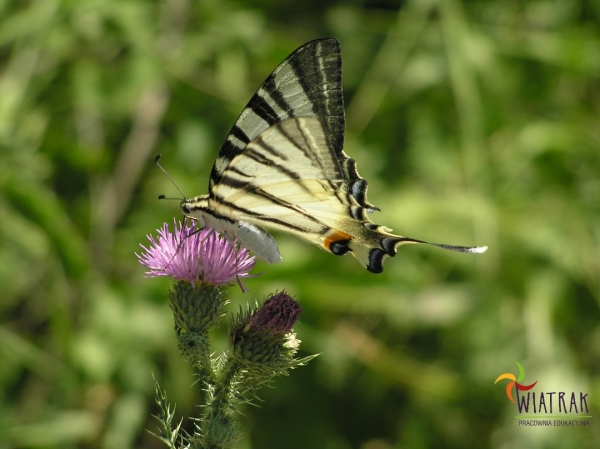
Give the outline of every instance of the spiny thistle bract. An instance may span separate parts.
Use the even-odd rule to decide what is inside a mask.
[[[167,223],[158,232],[158,239],[148,235],[151,245],[140,254],[136,254],[141,264],[148,268],[146,277],[169,276],[175,281],[168,293],[169,305],[173,313],[175,331],[178,338],[178,348],[187,361],[198,369],[198,377],[206,392],[205,414],[196,420],[195,429],[192,435],[180,435],[180,425],[172,430],[171,425],[174,415],[157,383],[157,402],[162,412],[158,417],[162,429],[158,437],[171,449],[184,448],[203,449],[216,448],[229,449],[240,437],[239,423],[232,418],[233,414],[244,400],[245,394],[255,394],[255,389],[277,375],[286,374],[288,370],[308,362],[313,356],[300,359],[295,357],[300,342],[292,331],[301,310],[300,305],[284,291],[270,295],[260,307],[256,305],[240,312],[230,323],[229,340],[230,348],[218,357],[212,357],[209,330],[218,325],[226,302],[222,288],[235,282],[245,291],[241,278],[248,278],[255,261],[244,248],[208,228],[198,231],[194,227],[175,223],[173,233],[169,232]]]

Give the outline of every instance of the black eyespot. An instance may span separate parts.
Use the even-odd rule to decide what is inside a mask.
[[[330,250],[334,255],[338,255],[340,256],[346,254],[349,250],[350,252],[349,242],[350,244],[350,239],[346,239],[348,240],[339,240],[331,243],[330,246]]]
[[[183,203],[181,207],[184,214],[189,215],[187,214],[191,214],[191,209],[188,204]]]

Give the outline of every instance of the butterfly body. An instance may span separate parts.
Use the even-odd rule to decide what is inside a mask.
[[[209,194],[182,201],[184,215],[195,218],[201,226],[207,224],[216,230],[236,237],[259,258],[273,264],[281,260],[276,242],[262,227],[266,227],[294,234],[336,255],[352,253],[363,266],[373,273],[382,272],[384,259],[395,255],[398,246],[408,243],[428,243],[423,241],[391,234],[390,229],[372,223],[367,214],[378,209],[367,201],[367,183],[358,173],[355,162],[343,152],[344,113],[341,89],[341,59],[338,40],[320,39],[304,45],[291,55],[268,77],[238,118],[219,154],[211,173]],[[485,247],[460,247],[432,244],[447,249],[464,252],[483,252]]]
[[[259,259],[271,264],[281,262],[282,258],[279,252],[277,244],[273,237],[262,228],[247,222],[237,221],[233,220],[226,215],[222,215],[215,212],[215,208],[210,206],[210,202],[209,195],[202,195],[186,200],[182,204],[182,209],[185,215],[193,218],[199,228],[203,228],[208,225],[211,229],[237,239],[249,250],[255,254]]]

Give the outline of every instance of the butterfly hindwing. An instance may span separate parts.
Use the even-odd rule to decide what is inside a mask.
[[[325,127],[317,118],[302,117],[285,120],[266,130],[247,146],[244,151],[232,159],[222,175],[220,182],[214,186],[209,206],[220,214],[232,217],[236,220],[270,227],[295,234],[339,256],[351,251],[362,265],[372,272],[382,272],[383,257],[396,255],[396,247],[402,243],[418,242],[411,239],[390,234],[367,218],[367,209],[360,205],[352,195],[342,189],[343,175],[336,153],[329,141]]]

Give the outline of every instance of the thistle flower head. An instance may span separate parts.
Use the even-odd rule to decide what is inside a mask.
[[[297,364],[293,357],[298,348],[298,344],[292,329],[301,311],[300,305],[284,291],[269,296],[262,306],[249,311],[245,315],[242,311],[232,325],[230,332],[230,340],[233,350],[233,354],[245,367],[249,374],[255,381],[266,372],[270,373],[266,378],[272,377],[273,373],[284,372]]]
[[[177,280],[184,280],[194,284],[198,282],[216,285],[224,285],[236,281],[245,289],[240,279],[250,277],[249,272],[255,264],[255,256],[250,257],[248,250],[227,239],[208,227],[198,231],[194,223],[190,226],[174,221],[174,232],[169,232],[167,222],[157,231],[159,236],[157,240],[151,235],[147,236],[151,244],[147,247],[140,244],[143,249],[141,254],[136,254],[140,263],[150,270],[146,272],[146,277],[170,276]]]
[[[297,320],[301,310],[299,303],[292,298],[284,291],[271,295],[266,299],[261,308],[247,317],[247,324],[259,331],[281,335],[289,333]]]

